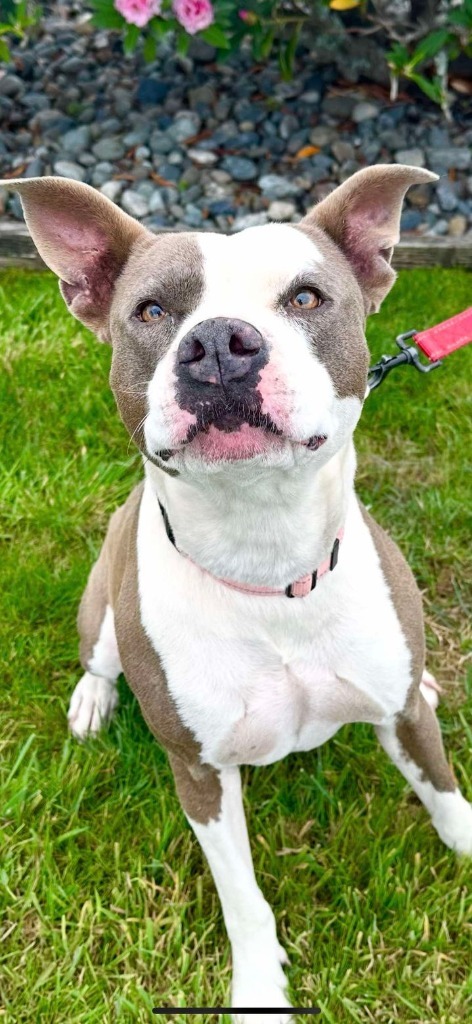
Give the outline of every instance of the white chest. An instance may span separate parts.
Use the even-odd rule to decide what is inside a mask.
[[[380,572],[373,544],[364,553],[361,574],[357,571],[360,537],[345,540],[341,559],[334,573],[322,579],[310,598],[290,601],[286,598],[253,597],[229,590],[180,556],[170,544],[155,513],[154,503],[143,500],[138,533],[139,589],[143,624],[162,662],[170,691],[182,719],[201,745],[203,760],[218,767],[244,763],[268,764],[293,751],[313,749],[332,736],[343,723],[361,721],[380,723],[403,706],[409,683],[409,656],[388,592]]]

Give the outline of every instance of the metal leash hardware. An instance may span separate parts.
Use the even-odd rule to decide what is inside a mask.
[[[383,355],[378,362],[371,366],[368,373],[368,391],[370,392],[379,386],[390,372],[397,366],[408,364],[414,366],[420,373],[428,373],[442,365],[442,360],[425,363],[421,361],[418,349],[415,345],[407,345],[406,342],[411,338],[418,334],[418,330],[411,330],[397,336],[396,342],[401,351],[397,356],[389,356]]]

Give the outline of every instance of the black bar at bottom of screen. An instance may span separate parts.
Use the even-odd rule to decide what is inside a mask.
[[[282,1008],[264,1008],[238,1007],[234,1008],[228,1007],[187,1007],[183,1008],[165,1007],[156,1007],[151,1010],[153,1014],[171,1015],[184,1014],[212,1014],[212,1015],[225,1013],[232,1014],[236,1012],[262,1014],[278,1012],[283,1013],[287,1013],[288,1007]],[[321,1009],[318,1007],[290,1007],[290,1014],[320,1015]]]

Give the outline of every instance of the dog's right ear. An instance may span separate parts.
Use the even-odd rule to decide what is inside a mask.
[[[60,177],[47,176],[42,178],[20,179],[0,181],[0,185],[19,192],[24,212],[26,223],[36,246],[45,263],[58,275],[62,294],[72,314],[96,333],[101,341],[110,341],[109,324],[109,310],[116,281],[129,257],[131,249],[140,241],[145,243],[153,240],[151,233],[100,193],[86,184]]]

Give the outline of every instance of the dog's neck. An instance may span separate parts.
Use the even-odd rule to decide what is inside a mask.
[[[149,462],[146,466],[146,475],[150,485],[166,510],[178,548],[200,566],[216,576],[261,586],[282,587],[315,569],[330,553],[337,531],[344,525],[355,472],[354,444],[350,441],[315,474],[310,465],[294,467],[290,470],[266,469],[245,478],[243,474],[219,473],[198,478],[171,477]]]

